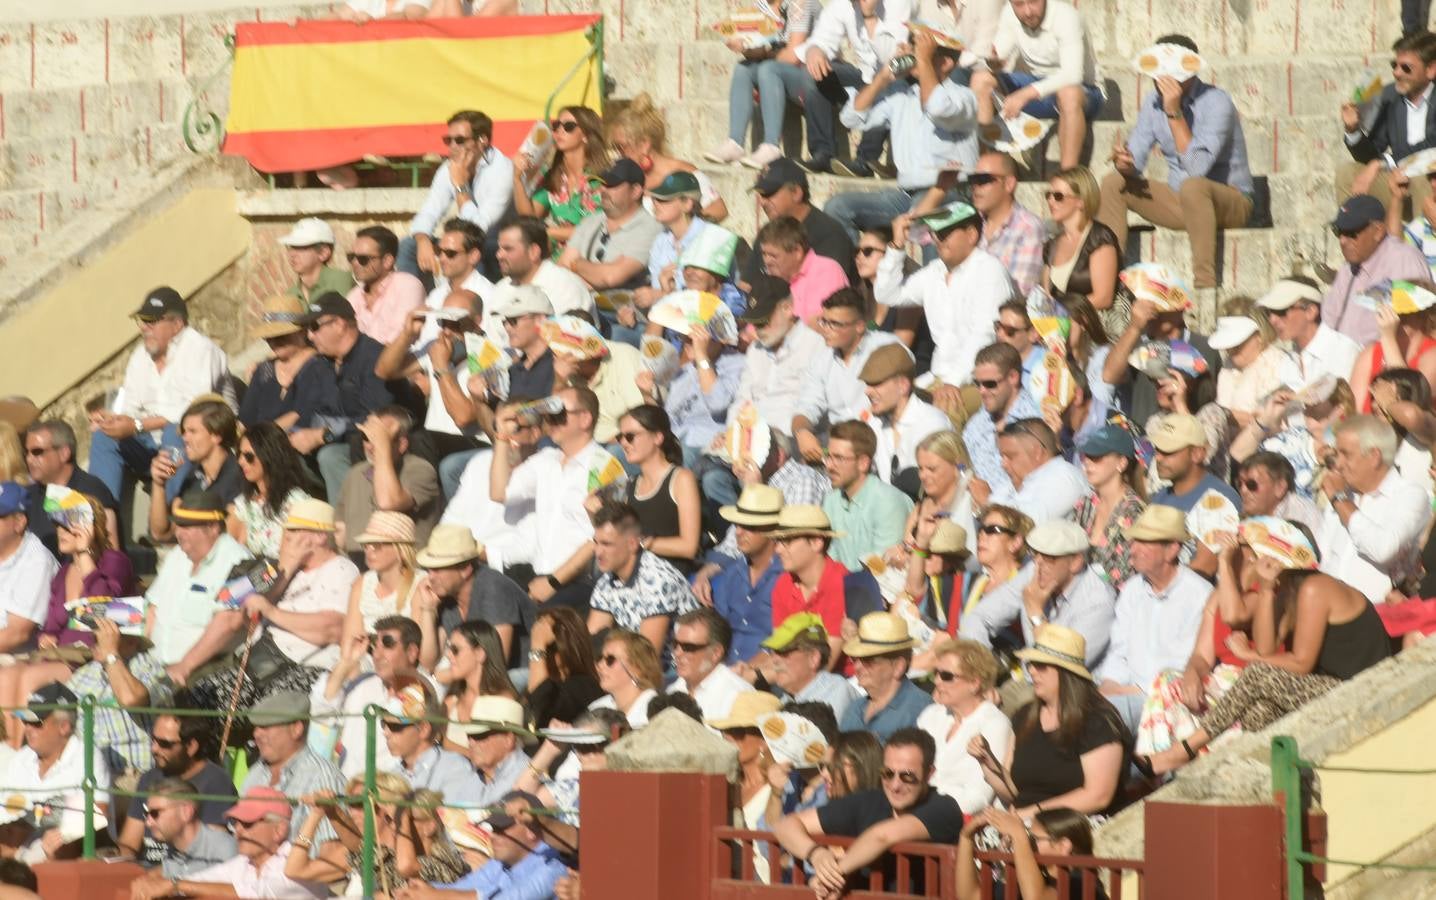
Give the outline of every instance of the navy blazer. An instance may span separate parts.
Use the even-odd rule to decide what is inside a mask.
[[[1417,145],[1410,145],[1407,140],[1406,108],[1404,98],[1396,93],[1395,85],[1387,85],[1378,98],[1376,112],[1371,126],[1356,143],[1347,146],[1352,156],[1359,163],[1367,163],[1379,158],[1383,152],[1389,149],[1393,158],[1398,162],[1412,154],[1436,146],[1436,90],[1427,102],[1425,139]]]

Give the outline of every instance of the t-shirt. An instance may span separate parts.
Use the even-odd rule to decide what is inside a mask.
[[[1015,746],[1011,769],[1012,780],[1018,791],[1012,806],[1018,808],[1041,802],[1080,788],[1085,782],[1080,756],[1103,745],[1123,741],[1115,708],[1110,716],[1089,714],[1073,748],[1068,751],[1057,744],[1052,733],[1036,727],[1024,735],[1021,724],[1016,725]]]
[[[412,452],[405,454],[399,466],[399,483],[414,500],[414,508],[403,511],[415,521],[416,546],[424,546],[433,527],[437,523],[442,504],[437,472],[432,464]],[[345,523],[344,551],[348,553],[363,552],[357,539],[363,532],[376,508],[373,478],[373,464],[367,461],[351,467],[343,482],[335,517]]]
[[[233,798],[237,797],[233,782],[224,769],[213,763],[206,761],[199,773],[189,780],[195,787],[198,794]],[[147,770],[140,777],[136,791],[139,795],[130,799],[127,815],[132,819],[143,821],[147,794],[154,786],[169,776],[158,768]],[[201,801],[199,805],[199,819],[206,825],[223,827],[225,823],[225,812],[233,805],[233,801]],[[152,838],[147,827],[138,859],[146,866],[159,866],[165,858],[163,846]]]
[[[894,812],[883,789],[878,788],[861,791],[831,800],[816,811],[824,835],[856,838],[868,829],[894,817]],[[901,814],[915,816],[927,830],[926,842],[941,844],[955,844],[960,834],[964,820],[961,808],[953,798],[930,789],[920,802]],[[887,853],[884,858],[885,881],[891,888],[896,878],[896,859]],[[920,867],[913,867],[911,891],[921,894],[923,877]]]
[[[600,214],[587,216],[576,225],[568,243],[568,248],[575,249],[581,258],[600,264],[614,262],[623,256],[645,264],[627,282],[614,286],[623,289],[633,289],[648,284],[649,276],[646,266],[652,247],[663,227],[647,211],[640,208],[615,231],[610,231],[607,216]]]
[[[508,392],[508,400],[531,400],[544,398],[552,394],[554,386],[554,357],[551,350],[546,349],[542,355],[530,366],[522,361],[517,361],[508,368],[509,387]]]
[[[1240,496],[1231,485],[1206,472],[1194,489],[1182,494],[1174,494],[1169,486],[1153,496],[1150,503],[1175,507],[1185,513],[1190,513],[1200,499],[1210,490],[1215,490],[1230,500],[1240,513],[1242,505]]]
[[[476,564],[466,617],[452,601],[444,601],[439,610],[439,625],[444,632],[451,633],[465,620],[481,620],[494,625],[513,625],[514,629],[511,658],[507,663],[511,668],[526,664],[530,632],[536,617],[536,606],[525,590],[510,578],[488,566]]]
[[[850,284],[856,284],[858,279],[855,267],[855,249],[851,239],[841,223],[814,206],[802,222],[811,249],[818,255],[834,260],[842,266]],[[756,276],[764,271],[761,253],[755,250],[750,253],[741,269],[741,277],[748,284],[754,283]]]

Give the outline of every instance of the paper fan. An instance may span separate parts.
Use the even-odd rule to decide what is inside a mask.
[[[1420,178],[1436,172],[1436,148],[1428,148],[1405,158],[1399,164],[1403,174],[1410,178]]]
[[[909,28],[912,33],[925,32],[931,35],[938,46],[959,52],[965,50],[966,46],[960,37],[938,25],[919,19],[915,19],[909,22]]]
[[[1385,87],[1385,76],[1378,68],[1372,67],[1365,70],[1360,78],[1353,87],[1350,100],[1355,106],[1362,106],[1375,100]]]
[[[1119,278],[1137,300],[1148,300],[1155,304],[1160,312],[1175,312],[1184,311],[1192,306],[1192,292],[1186,284],[1164,265],[1156,263],[1139,263],[1122,270],[1119,274]]]
[[[646,335],[641,338],[639,347],[642,366],[654,374],[655,385],[667,385],[678,371],[680,362],[677,349],[669,342],[657,336]]]
[[[540,326],[541,334],[553,352],[566,357],[581,360],[602,359],[609,354],[608,346],[597,329],[589,322],[575,316],[559,316],[546,321]]]
[[[57,484],[49,484],[46,488],[43,504],[44,511],[49,519],[59,525],[68,527],[73,525],[86,526],[93,526],[94,518],[93,508],[84,495],[65,486]]]
[[[523,181],[527,193],[531,195],[537,188],[541,179],[554,160],[557,149],[547,122],[539,120],[533,124],[520,147],[514,155],[514,159],[524,158],[528,160],[529,166],[525,173]]]
[[[654,304],[649,313],[649,320],[685,336],[689,334],[693,325],[700,324],[706,325],[713,339],[725,344],[736,344],[738,336],[737,325],[732,313],[717,295],[693,290],[683,290],[668,295]]]
[[[469,374],[486,374],[496,370],[507,370],[512,361],[512,357],[506,349],[494,341],[481,334],[469,333],[465,336]]]
[[[128,597],[118,598],[102,596],[78,598],[64,603],[69,616],[67,627],[77,631],[93,631],[95,621],[101,618],[109,619],[118,625],[122,633],[139,634],[143,632],[145,597]]]
[[[1060,412],[1068,407],[1075,397],[1076,389],[1075,382],[1064,358],[1056,354],[1050,352],[1045,355],[1041,364],[1032,371],[1030,389],[1045,413],[1049,408]]]
[[[1241,539],[1258,555],[1275,559],[1287,568],[1302,569],[1313,569],[1317,567],[1317,558],[1305,535],[1292,522],[1272,516],[1259,516],[1240,522],[1238,533]]]
[[[768,458],[771,447],[771,430],[752,403],[746,401],[733,417],[723,435],[723,447],[726,458],[734,465],[747,461],[761,467]]]
[[[439,807],[437,811],[448,835],[456,846],[478,852],[492,858],[492,831],[485,827],[482,820],[478,821],[471,819],[469,811],[444,807]]]
[[[621,308],[633,305],[633,291],[616,289],[595,293],[594,300],[598,308],[611,312],[615,312]]]
[[[1148,47],[1139,53],[1132,61],[1134,70],[1141,74],[1155,78],[1170,77],[1180,82],[1188,80],[1198,74],[1205,64],[1201,56],[1187,48],[1176,44],[1166,43],[1159,43]]]
[[[772,754],[778,761],[787,763],[798,769],[814,769],[825,760],[828,749],[828,744],[822,733],[813,722],[795,713],[785,712],[760,714],[755,720]]]
[[[627,478],[626,473],[622,465],[616,457],[604,450],[600,450],[595,453],[588,473],[587,488],[589,492],[600,490]]]
[[[1066,358],[1068,351],[1068,340],[1070,335],[1071,321],[1065,317],[1046,316],[1030,319],[1031,325],[1046,346],[1050,355],[1055,355],[1062,358]]]
[[[1216,554],[1220,549],[1216,542],[1216,535],[1221,532],[1237,533],[1240,517],[1234,504],[1224,495],[1214,489],[1208,489],[1187,514],[1186,521],[1189,531]]]
[[[1036,118],[1024,112],[1020,112],[1013,119],[1007,119],[999,116],[991,123],[982,129],[981,139],[999,152],[1011,155],[1024,153],[1038,144],[1046,137],[1052,126],[1052,122]]]
[[[1328,373],[1317,378],[1301,389],[1295,396],[1295,400],[1304,407],[1318,406],[1325,403],[1330,399],[1340,380],[1337,376]]]

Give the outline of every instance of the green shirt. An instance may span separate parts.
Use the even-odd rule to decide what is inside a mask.
[[[297,297],[307,303],[313,299],[331,291],[346,295],[355,285],[355,281],[351,274],[347,271],[325,266],[321,270],[313,288],[306,291],[305,287],[297,278],[294,284],[286,291],[286,295]]]
[[[842,490],[834,489],[823,499],[822,508],[830,520],[832,529],[842,535],[833,540],[828,555],[852,571],[862,568],[862,559],[872,554],[880,554],[903,541],[903,529],[913,504],[907,495],[881,480],[875,474],[869,474],[852,500]]]

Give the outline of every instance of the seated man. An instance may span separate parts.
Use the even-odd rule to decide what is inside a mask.
[[[438,240],[437,257],[437,276],[433,280],[433,287],[426,296],[424,308],[434,310],[441,308],[451,293],[462,290],[473,293],[479,300],[480,313],[483,306],[492,306],[495,301],[495,285],[481,271],[484,234],[474,223],[460,218],[454,218],[447,221]],[[437,336],[443,321],[429,316],[417,340],[412,343],[417,352]]]
[[[816,327],[825,300],[849,284],[847,275],[839,264],[816,253],[811,247],[802,224],[789,216],[768,221],[759,231],[754,240],[754,251],[762,256],[765,272],[788,283],[794,314],[811,327]]]
[[[27,488],[26,509],[28,529],[37,536],[52,555],[59,555],[55,524],[44,511],[46,488],[52,484],[63,486],[94,498],[105,508],[106,530],[118,542],[118,504],[103,482],[77,466],[75,433],[69,424],[57,419],[36,422],[21,436],[25,451],[25,463],[31,480]]]
[[[1364,122],[1359,108],[1352,102],[1343,103],[1340,111],[1345,144],[1354,162],[1337,168],[1337,200],[1342,201],[1353,194],[1374,194],[1385,206],[1392,200],[1386,181],[1386,157],[1401,162],[1411,155],[1436,146],[1436,108],[1431,103],[1431,86],[1436,77],[1436,38],[1422,26],[1419,30],[1407,31],[1392,44],[1392,83],[1383,87],[1370,118]],[[1413,179],[1412,201],[1414,210],[1420,211],[1429,189],[1425,179]]]
[[[1015,196],[1019,182],[1016,162],[1007,154],[990,150],[979,156],[975,169],[968,177],[972,195],[971,204],[983,217],[983,235],[980,247],[998,259],[1009,273],[1020,295],[1024,297],[1036,286],[1041,284],[1044,265],[1043,256],[1046,234],[1042,218],[1018,203]]]
[[[1101,692],[1118,709],[1131,732],[1136,732],[1149,689],[1162,671],[1184,669],[1195,645],[1212,584],[1179,561],[1181,546],[1190,536],[1183,516],[1171,507],[1151,505],[1124,531],[1131,542],[1131,564],[1135,572],[1121,587],[1116,603],[1109,650],[1096,674]]]
[[[997,437],[1013,422],[1038,418],[1041,414],[1037,402],[1022,384],[1021,356],[1006,343],[994,343],[978,351],[972,377],[982,408],[968,419],[962,430],[963,441],[972,465],[974,499],[980,504],[994,503],[1011,504],[1016,496],[1016,489],[1003,465]]]
[[[424,543],[438,518],[442,501],[434,466],[410,451],[410,434],[414,421],[403,407],[389,406],[372,414],[357,428],[363,436],[364,461],[352,466],[343,482],[335,513],[337,521],[335,538],[342,550],[352,557],[363,557],[363,548],[357,540],[375,511],[399,512],[409,516],[415,523],[416,542]]]
[[[558,386],[555,373],[556,358],[543,335],[542,325],[555,314],[554,308],[542,289],[532,285],[501,285],[496,294],[497,313],[501,318],[505,342],[514,358],[507,369],[508,384],[506,400],[537,400],[551,395]],[[482,391],[470,385],[476,404],[492,401],[497,395],[494,387],[484,382]]]
[[[310,716],[310,703],[307,695],[293,691],[280,691],[270,694],[252,707],[249,718],[259,759],[252,763],[240,789],[241,794],[248,796],[254,791],[276,790],[284,797],[300,798],[325,789],[342,795],[346,782],[333,763],[315,754],[307,745]],[[295,807],[293,826],[280,833],[281,840],[297,835],[310,807],[301,803]],[[326,819],[320,825],[314,839],[315,850],[325,841],[337,838],[332,826]]]
[[[1389,233],[1385,223],[1386,211],[1378,199],[1368,194],[1356,194],[1343,202],[1332,222],[1345,265],[1340,265],[1322,303],[1322,317],[1334,329],[1364,347],[1377,342],[1379,335],[1376,313],[1357,300],[1375,286],[1386,280],[1427,281],[1433,276],[1422,250]]]
[[[810,246],[816,254],[837,262],[843,269],[851,284],[856,278],[854,259],[854,242],[841,224],[813,204],[807,174],[794,160],[782,156],[763,168],[753,186],[758,205],[767,221],[788,217],[795,219],[802,225]],[[750,253],[740,275],[742,285],[756,286],[758,275],[766,273],[761,253]]]
[[[33,649],[49,614],[50,585],[60,565],[36,536],[27,529],[27,491],[16,482],[0,482],[0,652],[19,652]]]
[[[1155,77],[1151,101],[1139,104],[1137,121],[1125,143],[1117,142],[1111,151],[1115,171],[1102,179],[1101,207],[1096,219],[1113,230],[1119,251],[1127,247],[1129,209],[1159,227],[1187,231],[1191,245],[1193,286],[1198,289],[1216,287],[1217,230],[1244,227],[1252,212],[1254,188],[1240,116],[1229,94],[1193,75],[1183,82],[1168,76]],[[1152,181],[1143,174],[1154,146],[1166,161],[1166,184]],[[1172,34],[1157,39],[1156,43],[1198,52],[1195,42],[1184,35]]]
[[[674,619],[699,605],[682,574],[670,563],[641,545],[642,532],[637,513],[629,504],[606,502],[593,516],[593,554],[599,575],[589,602],[588,631],[596,636],[612,626],[643,634],[661,655],[665,651]]]
[[[472,801],[477,805],[490,805],[501,801],[514,787],[518,780],[530,767],[530,758],[524,750],[520,738],[529,736],[526,726],[525,710],[519,702],[508,697],[489,695],[476,697],[471,706],[468,721],[452,723],[451,730],[461,731],[467,738],[467,759],[480,784],[478,798]]]
[[[862,697],[847,678],[831,670],[834,656],[832,642],[820,616],[810,612],[800,612],[786,617],[762,644],[765,655],[745,671],[752,673],[758,686],[764,689],[776,689],[795,703],[821,702],[832,708],[835,721],[841,722],[850,706]]]
[[[427,291],[418,277],[395,268],[399,245],[397,236],[385,226],[373,225],[359,230],[347,256],[357,283],[347,294],[347,299],[353,308],[359,330],[382,345],[392,340],[401,330],[412,312],[423,307]]]
[[[136,811],[126,820],[125,827],[147,832],[146,849],[152,849],[155,855],[149,862],[158,867],[161,875],[172,882],[183,880],[200,871],[233,858],[237,852],[235,837],[223,827],[225,819],[221,816],[217,827],[201,819],[198,802],[185,795],[211,792],[181,777],[169,776],[140,789],[146,796],[132,798],[131,809]],[[234,794],[233,784],[227,778],[223,786],[232,798]],[[222,813],[232,806],[232,802],[220,807]]]
[[[1304,276],[1295,275],[1279,280],[1257,302],[1279,341],[1290,343],[1291,351],[1280,372],[1281,384],[1298,391],[1326,374],[1344,380],[1350,378],[1362,347],[1350,338],[1337,332],[1322,321],[1322,291],[1317,282]]]
[[[998,446],[1004,468],[1016,490],[1014,506],[1027,514],[1035,524],[1067,518],[1079,500],[1091,491],[1083,470],[1061,457],[1056,437],[1049,426],[1040,419],[1021,419],[1008,424],[999,435]]]
[[[1057,119],[1061,169],[1078,166],[1091,119],[1099,112],[1105,98],[1097,76],[1095,54],[1078,8],[1062,0],[1013,0],[1002,12],[987,70],[974,70],[971,86],[978,99],[978,121],[982,127],[993,123],[996,114],[1011,120],[1021,111],[1040,119]],[[1004,96],[998,110],[998,91]]]
[[[638,288],[648,281],[647,262],[653,245],[661,229],[656,220],[642,206],[646,178],[636,162],[621,156],[601,178],[602,214],[589,215],[579,222],[558,260],[559,265],[571,270],[595,290]]]
[[[1145,342],[1171,345],[1176,340],[1190,345],[1206,364],[1206,372],[1196,376],[1183,372],[1190,389],[1197,378],[1216,380],[1223,365],[1221,355],[1210,347],[1205,336],[1190,330],[1184,318],[1191,300],[1176,291],[1143,290],[1132,305],[1131,318],[1125,331],[1115,339],[1103,367],[1101,379],[1116,389],[1120,407],[1134,423],[1143,428],[1158,409],[1157,395],[1160,381],[1168,377],[1166,371],[1154,374],[1131,364],[1132,352]]]
[[[734,632],[727,620],[712,607],[702,606],[679,615],[674,632],[674,646],[673,661],[677,677],[668,688],[668,693],[690,693],[698,703],[705,720],[727,719],[737,695],[753,690],[751,686],[725,664]]]
[[[296,278],[295,282],[285,293],[308,304],[312,299],[331,291],[346,294],[355,286],[355,280],[349,272],[331,265],[336,242],[334,233],[330,225],[320,218],[309,217],[298,220],[292,229],[278,240],[286,249],[287,261]]]
[[[246,483],[236,457],[239,423],[233,410],[218,396],[198,398],[182,415],[179,429],[185,448],[177,464],[170,454],[157,454],[151,468],[149,519],[150,539],[157,543],[173,543],[171,506],[178,497],[192,489],[212,490],[225,504],[231,504],[240,496]]]
[[[1043,398],[1034,387],[1034,373],[1042,366],[1048,351],[1047,346],[1032,325],[1025,301],[1013,298],[999,307],[997,320],[993,323],[997,341],[1010,345],[1017,351],[1022,361],[1023,381],[1024,387],[1040,402]]]
[[[403,776],[414,790],[428,789],[439,793],[447,804],[481,805],[484,787],[469,759],[442,746],[446,730],[444,705],[427,682],[411,676],[408,684],[385,703],[385,714],[382,718],[383,738],[395,766],[392,770]]]
[[[519,217],[499,230],[497,252],[499,269],[503,276],[498,285],[531,285],[541,289],[552,305],[555,315],[566,315],[577,312],[584,312],[593,317],[596,313],[592,291],[580,277],[552,261],[547,229],[542,220],[531,217]],[[488,304],[484,330],[491,337],[502,342],[504,333],[496,304]]]
[[[863,558],[876,554],[880,556],[903,543],[903,529],[914,504],[909,497],[872,473],[878,438],[867,423],[855,420],[840,423],[831,429],[825,466],[834,487],[822,502],[823,511],[838,535],[831,544],[827,554],[853,572],[863,567]]]
[[[877,441],[873,459],[876,475],[883,481],[894,485],[914,498],[919,492],[916,469],[916,447],[931,434],[949,429],[952,425],[946,414],[914,395],[915,361],[910,351],[900,343],[883,346],[870,356],[859,376],[865,385],[871,418],[866,420],[875,433]]]
[[[111,497],[120,498],[126,471],[131,477],[146,478],[159,446],[180,447],[177,429],[181,415],[199,394],[223,393],[229,388],[227,356],[214,342],[189,326],[185,300],[172,288],[160,287],[150,292],[135,313],[142,341],[130,354],[119,394],[121,409],[90,411],[91,437],[89,472],[105,484]]]
[[[139,634],[139,628],[126,627],[123,634],[118,623],[105,618],[96,618],[92,660],[73,670],[66,684],[79,698],[92,698],[97,705],[94,711],[95,745],[112,772],[145,771],[152,765],[152,741],[145,729],[145,719],[114,707],[166,707],[172,702],[173,689],[164,666]]]
[[[444,215],[456,207],[458,219],[471,223],[478,229],[479,239],[499,222],[511,208],[513,185],[513,164],[492,144],[493,122],[487,114],[472,110],[460,110],[449,118],[443,142],[448,151],[448,159],[435,170],[425,202],[410,222],[408,236],[401,242],[397,264],[399,270],[415,276],[432,278],[443,266],[433,234]]]
[[[1032,646],[1036,628],[1049,622],[1077,631],[1085,637],[1087,666],[1095,668],[1107,651],[1116,601],[1111,587],[1088,565],[1089,540],[1085,531],[1072,521],[1058,520],[1039,525],[1027,535],[1027,545],[1034,557],[1015,576],[985,595],[982,602],[962,616],[958,635],[990,647],[1015,623],[1020,625],[1024,646]]]
[[[888,64],[877,69],[872,79],[841,111],[842,125],[866,134],[890,128],[898,188],[873,191],[843,192],[831,198],[826,211],[846,228],[856,242],[859,223],[890,221],[910,211],[914,203],[936,185],[940,170],[953,165],[970,172],[978,161],[977,99],[969,88],[954,79],[961,51],[939,46],[929,31],[916,31],[912,37],[915,66],[899,77]]]
[[[836,534],[825,513],[817,506],[789,505],[783,507],[773,537],[785,571],[774,586],[771,599],[774,628],[799,611],[818,614],[829,636],[831,668],[836,668],[842,659],[844,620],[856,621],[868,612],[881,609],[882,601],[876,583],[866,569],[850,572],[839,562],[829,557],[827,553]]]
[[[1157,474],[1169,485],[1152,496],[1151,503],[1173,506],[1189,514],[1206,493],[1214,490],[1232,502],[1238,512],[1242,511],[1241,497],[1229,484],[1215,477],[1206,469],[1207,443],[1206,433],[1199,420],[1188,414],[1165,415],[1147,434],[1154,448]]]
[[[755,338],[745,352],[744,369],[730,409],[730,417],[747,402],[753,404],[769,427],[782,434],[788,434],[807,374],[824,350],[825,341],[823,332],[809,327],[794,313],[794,302],[790,286],[782,279],[759,273],[752,284],[748,306],[738,317],[741,326],[752,326]]]
[[[1371,416],[1353,416],[1336,425],[1335,471],[1328,469],[1320,487],[1329,501],[1318,536],[1322,571],[1356,588],[1374,603],[1383,603],[1393,589],[1408,597],[1411,579],[1420,572],[1419,558],[1422,538],[1432,513],[1428,493],[1400,476],[1393,464],[1398,443],[1394,429],[1384,421]]]
[[[919,714],[932,702],[931,696],[914,685],[907,676],[912,662],[912,650],[917,642],[911,638],[906,621],[894,612],[870,612],[859,620],[856,637],[844,644],[843,653],[853,661],[856,679],[867,697],[849,705],[838,723],[843,731],[869,731],[885,742],[894,732],[915,725]]]
[[[556,885],[569,874],[569,868],[561,861],[559,853],[545,842],[544,837],[550,833],[551,823],[539,826],[530,810],[542,807],[541,802],[531,794],[514,791],[504,795],[505,809],[490,815],[484,822],[491,833],[492,855],[489,862],[452,884],[426,886],[412,882],[400,895],[408,900],[445,900],[451,898],[553,897]]]
[[[135,791],[139,795],[129,799],[127,816],[117,839],[120,848],[151,868],[165,863],[168,875],[169,863],[182,861],[184,857],[164,847],[165,843],[175,846],[175,842],[159,833],[159,827],[179,828],[181,818],[188,818],[218,833],[223,833],[224,815],[236,796],[233,780],[228,773],[205,755],[212,733],[212,721],[206,718],[160,714],[154,718],[151,728],[154,767],[140,775]],[[191,786],[181,793],[206,795],[225,798],[198,802],[190,816],[177,816],[167,821],[162,811],[150,819],[145,816],[146,808],[157,809],[145,797],[175,778]],[[179,844],[177,849],[184,851],[188,844]]]
[[[1240,507],[1245,517],[1272,516],[1305,525],[1314,535],[1320,531],[1322,514],[1313,501],[1295,490],[1296,477],[1294,468],[1287,458],[1276,452],[1263,450],[1253,454],[1242,461],[1236,482],[1242,499]]]
[[[494,450],[481,448],[466,462],[454,494],[448,500],[439,524],[463,526],[482,545],[489,563],[499,571],[531,560],[534,547],[532,536],[533,503],[519,500],[512,504],[496,503],[490,497],[490,474]],[[511,401],[498,404],[495,410],[495,435],[501,447],[506,440],[511,440],[519,465],[535,452],[542,436],[539,415],[532,409],[521,412],[521,403]]]
[[[784,500],[782,493],[776,488],[762,484],[750,484],[744,488],[735,505],[720,508],[720,517],[732,525],[739,557],[719,557],[718,570],[711,574],[710,595],[712,606],[730,626],[731,640],[726,662],[731,665],[745,663],[759,654],[761,642],[772,632],[771,592],[783,570],[772,537]]]
[[[518,665],[528,653],[528,637],[536,616],[535,602],[516,582],[484,562],[485,548],[477,543],[468,529],[461,525],[446,524],[435,527],[427,544],[416,555],[417,563],[429,573],[414,587],[420,628],[423,634],[423,648],[419,661],[426,669],[437,667],[449,635],[463,622],[478,618],[494,626],[507,657],[505,664]]]
[[[786,851],[813,868],[812,884],[826,896],[838,896],[847,890],[849,877],[883,858],[889,848],[908,841],[954,844],[962,828],[963,814],[957,801],[929,787],[935,771],[936,746],[931,736],[914,726],[895,731],[884,746],[881,788],[854,792],[816,808],[786,816],[775,825],[774,834]],[[857,839],[840,855],[813,839],[821,834]],[[885,867],[889,881],[896,877],[891,859]]]

